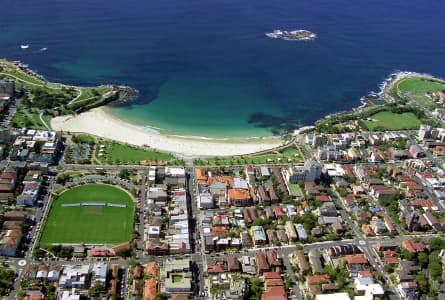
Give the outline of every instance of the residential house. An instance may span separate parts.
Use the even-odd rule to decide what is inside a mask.
[[[228,192],[228,203],[229,205],[240,206],[248,206],[252,205],[252,200],[248,191],[249,190],[239,189],[229,189]]]
[[[15,256],[22,237],[22,231],[20,230],[6,230],[1,233],[0,248],[0,255],[9,256]]]
[[[416,254],[422,252],[424,252],[426,248],[423,242],[413,242],[410,240],[404,240],[401,246],[405,249],[412,254]]]
[[[313,248],[309,250],[308,254],[308,258],[312,268],[312,273],[315,274],[320,274],[323,272],[323,268],[322,264],[320,251],[317,249]]]
[[[261,274],[270,270],[270,266],[267,259],[266,253],[262,251],[260,251],[256,253],[255,257],[257,274]]]
[[[298,267],[299,271],[299,273],[303,275],[307,273],[309,271],[309,267],[308,262],[302,250],[296,250],[294,256],[294,260],[296,263]]]
[[[252,226],[251,230],[254,243],[255,247],[257,245],[262,245],[267,243],[267,240],[266,235],[262,226]]]

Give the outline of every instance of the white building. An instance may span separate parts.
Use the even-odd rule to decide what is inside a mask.
[[[214,208],[214,203],[212,195],[209,193],[203,193],[199,195],[198,200],[198,207],[201,209],[210,209]]]
[[[69,265],[65,266],[59,279],[59,287],[62,289],[78,288],[81,289],[86,288],[87,280],[90,268],[89,265]]]
[[[335,293],[331,294],[320,294],[316,295],[315,300],[351,300],[351,299],[348,294],[349,293]]]
[[[355,289],[357,292],[364,293],[364,295],[362,296],[357,296],[353,299],[356,300],[372,300],[376,297],[380,297],[384,295],[386,293],[385,292],[380,284],[375,283],[372,277],[357,277],[354,281]]]
[[[300,181],[311,182],[316,180],[320,178],[321,176],[322,167],[318,162],[310,160],[304,165],[298,165],[289,167],[288,169],[283,171],[283,174],[286,179],[288,183],[294,184]]]
[[[101,287],[105,287],[106,285],[106,279],[108,267],[107,263],[103,262],[94,263],[91,273],[92,276],[91,283],[92,286],[96,284],[100,285]]]

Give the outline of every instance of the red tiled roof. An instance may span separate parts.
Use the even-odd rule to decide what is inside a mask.
[[[138,278],[142,276],[142,269],[140,265],[135,265],[135,267],[133,269],[133,276],[136,278]]]
[[[27,295],[22,298],[25,300],[39,300],[43,299],[43,296],[39,294],[30,294],[32,295]]]
[[[144,270],[144,274],[149,275],[156,276],[157,274],[158,269],[156,264],[157,263],[153,262],[148,264],[147,265]]]
[[[11,172],[2,172],[0,176],[0,178],[5,179],[15,179],[17,175],[15,174],[17,173]]]
[[[389,217],[385,215],[384,219],[385,223],[385,224],[387,228],[390,232],[395,231],[396,229],[392,221]]]
[[[146,250],[151,250],[155,249],[155,245],[152,242],[148,241],[147,240],[146,246]],[[163,244],[162,242],[161,249],[164,250],[168,250],[168,243],[164,242]]]
[[[110,287],[108,291],[110,295],[115,295],[117,291],[117,284],[116,279],[111,279],[109,283]]]
[[[365,224],[362,225],[362,230],[363,230],[365,234],[369,236],[369,235],[373,235],[374,233],[372,229],[369,225]]]
[[[281,279],[281,274],[277,272],[265,272],[263,273],[264,279]]]
[[[427,200],[413,200],[415,201],[411,201],[410,204],[412,206],[422,207],[426,207],[430,208],[434,205],[433,204],[431,201]]]
[[[354,174],[351,169],[347,166],[342,166],[342,168],[345,172],[347,176],[354,177]]]
[[[385,264],[395,265],[399,263],[399,259],[397,257],[387,256],[389,257],[384,257]]]
[[[214,177],[208,177],[207,184],[208,182],[208,186],[209,185],[215,181],[223,183],[227,186],[229,186],[233,181],[233,177],[229,176],[216,176]]]
[[[388,249],[384,251],[383,254],[385,257],[389,256],[387,257],[391,256],[393,257],[397,256],[397,252],[391,249]]]
[[[331,279],[329,275],[325,274],[321,274],[323,275],[318,275],[308,276],[306,280],[307,284],[309,285],[325,283],[331,283]]]
[[[94,248],[90,250],[90,256],[97,257],[101,257],[114,256],[112,252],[108,249],[102,249]]]
[[[356,254],[352,255],[347,255],[345,258],[346,261],[349,265],[354,264],[368,264],[368,260],[365,258],[364,254]]]
[[[316,197],[316,201],[329,202],[331,201],[331,198],[329,196],[325,195],[317,195]]]
[[[359,271],[358,273],[359,277],[363,278],[364,277],[373,277],[373,273],[371,271],[367,270],[362,270],[364,271]]]
[[[240,200],[249,199],[250,196],[248,190],[240,189],[229,189],[228,192],[228,198],[229,198],[233,200]]]
[[[422,242],[418,242],[414,243],[412,241],[408,240],[404,240],[402,243],[402,246],[411,253],[414,254],[418,252],[422,252],[425,251],[425,246]]]
[[[268,288],[266,292],[261,296],[261,300],[287,300],[286,292],[285,291],[283,286],[274,286],[269,288]]]
[[[225,272],[225,269],[223,265],[221,264],[214,264],[216,265],[212,265],[208,266],[207,272],[210,274],[221,273]]]
[[[200,183],[206,183],[208,178],[209,177],[205,174],[205,170],[202,168],[196,168],[195,170],[196,178],[199,184]]]
[[[227,236],[229,231],[228,230],[226,227],[217,226],[213,226],[211,229],[211,233],[213,237],[214,236],[222,237]]]
[[[157,282],[155,279],[148,279],[150,280],[145,280],[144,284],[143,297],[144,300],[155,300],[156,296]]]
[[[129,249],[130,247],[130,246],[129,242],[126,242],[119,244],[113,247],[112,246],[112,250],[116,253],[120,251],[125,249]]]
[[[277,286],[284,286],[283,280],[281,278],[279,279],[265,279],[264,287],[267,289],[270,287]]]
[[[35,182],[29,182],[24,184],[24,189],[37,189],[39,187],[39,183]]]
[[[417,287],[417,283],[415,282],[406,282],[407,285],[411,287]]]
[[[282,208],[280,207],[275,207],[274,210],[274,212],[277,218],[278,218],[284,215],[285,214]]]

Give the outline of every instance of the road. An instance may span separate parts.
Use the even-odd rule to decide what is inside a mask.
[[[200,295],[200,299],[205,299],[204,293],[206,292],[204,276],[207,269],[207,261],[204,246],[204,238],[202,234],[202,227],[201,216],[196,199],[198,194],[194,168],[190,167],[186,168],[187,178],[187,195],[190,220],[191,236],[192,249],[194,253],[192,258],[197,268],[195,273],[197,285],[196,295]]]
[[[136,250],[138,254],[138,258],[143,256],[144,242],[145,237],[144,236],[144,229],[146,217],[147,201],[147,171],[145,170],[140,172],[141,180],[139,189],[140,199],[137,209],[138,216],[137,217],[138,222],[135,224],[138,234],[136,242]]]
[[[354,237],[354,244],[359,245],[369,262],[380,275],[382,279],[384,278],[391,290],[392,294],[399,299],[400,299],[397,289],[393,284],[383,269],[383,264],[380,259],[376,252],[375,248],[375,244],[370,243],[369,237],[364,235],[361,230],[356,223],[352,218],[350,214],[346,212],[346,208],[343,200],[334,186],[331,186],[335,192],[335,196],[332,197],[333,201],[335,202],[336,206],[341,207],[340,214],[343,220],[347,222],[349,228],[353,231]],[[379,238],[378,240],[379,242],[383,239]]]

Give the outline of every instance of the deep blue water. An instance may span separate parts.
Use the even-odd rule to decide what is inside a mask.
[[[329,113],[349,109],[359,104],[359,98],[377,87],[390,73],[400,70],[426,72],[440,77],[445,75],[445,1],[321,0],[268,0],[217,0],[213,1],[195,0],[150,1],[146,0],[85,0],[81,1],[61,0],[3,0],[1,5],[9,11],[0,18],[0,56],[23,61],[52,81],[81,85],[96,85],[102,83],[128,84],[140,90],[140,103],[131,106],[111,109],[113,114],[136,123],[161,128],[170,134],[210,136],[214,137],[270,135],[271,131],[299,124],[308,124]],[[277,29],[304,29],[314,31],[319,37],[309,42],[294,42],[267,39],[263,33]],[[30,44],[30,49],[22,50],[19,46],[24,43]],[[44,53],[38,50],[43,47],[49,48]]]

